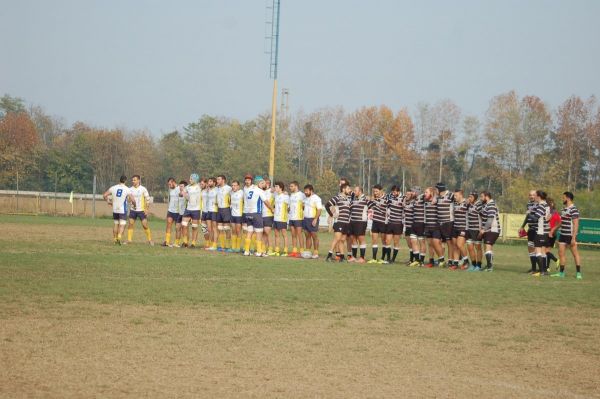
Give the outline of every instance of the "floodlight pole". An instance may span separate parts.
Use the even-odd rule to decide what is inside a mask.
[[[270,178],[273,182],[274,176],[275,150],[276,132],[277,95],[278,62],[279,34],[280,2],[280,0],[273,0],[273,8],[272,31],[271,40],[274,40],[274,49],[272,42],[271,53],[271,64],[270,69],[273,80],[272,107],[271,133],[270,138],[269,174]]]

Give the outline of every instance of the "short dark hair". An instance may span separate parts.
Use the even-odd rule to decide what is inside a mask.
[[[207,179],[206,178],[202,178],[201,177],[200,182],[202,182],[206,183],[207,181]]]
[[[213,180],[211,181],[216,182],[216,178],[214,177],[209,177],[207,180],[207,182]]]
[[[221,174],[216,177],[219,177],[223,179],[223,180],[227,181],[227,177],[226,179],[225,175]]]
[[[458,188],[454,190],[455,193],[459,193],[464,194],[463,190],[459,188]]]
[[[484,197],[486,197],[492,198],[492,196],[491,192],[486,190],[487,191],[483,191],[480,193],[484,195]]]
[[[120,183],[125,183],[127,181],[127,177],[125,175],[121,175],[120,180],[119,179]]]
[[[392,191],[399,191],[397,192],[401,191],[398,185],[393,185],[390,190],[390,191],[394,192]]]
[[[340,187],[340,191],[344,190],[347,187],[349,187],[349,184],[346,182],[345,182],[341,184]]]
[[[134,178],[140,179],[138,180],[141,180],[141,176],[137,174],[136,174],[132,176],[132,180]]]
[[[563,193],[563,195],[570,199],[572,202],[574,199],[574,194],[572,193],[573,192],[567,191]]]
[[[339,179],[342,183],[340,185],[344,183],[348,184],[349,185],[350,185],[350,181],[346,178],[344,177],[342,177]]]
[[[183,184],[185,186],[189,185],[187,184],[189,183],[185,180],[181,180],[179,183],[179,184]]]
[[[382,190],[383,189],[382,186],[383,185],[377,184],[373,186],[373,190],[374,189]]]
[[[288,184],[293,185],[299,186],[299,185],[298,181],[294,181],[296,180],[292,181]]]
[[[240,185],[240,182],[238,180],[234,180],[233,179],[232,184],[236,184]]]
[[[537,197],[538,195],[542,200],[546,200],[547,198],[547,193],[545,191],[541,190],[537,190],[536,193]]]
[[[276,181],[274,184],[274,186],[278,186],[283,190],[285,189],[285,185],[284,183],[280,181]]]
[[[169,177],[167,181],[168,182],[172,182],[170,181],[176,182],[175,178],[173,177]]]
[[[314,191],[314,189],[313,185],[309,184],[308,184],[304,186],[304,190],[309,189],[310,191]]]

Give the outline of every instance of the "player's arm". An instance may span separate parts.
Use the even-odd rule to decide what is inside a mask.
[[[103,195],[104,200],[109,204],[107,205],[111,205],[111,201],[109,200],[109,196],[112,196],[111,191],[109,188]]]
[[[128,192],[127,197],[129,201],[132,205],[134,207],[138,206],[137,205],[135,199],[131,194],[130,192],[129,194]]]
[[[331,208],[335,206],[337,201],[334,201],[335,196],[334,198],[333,196],[325,205],[325,209],[329,216],[332,217],[333,217],[333,213],[331,209]]]
[[[266,197],[266,194],[260,190],[259,189],[259,194],[262,201],[265,206],[272,212],[274,211],[274,207],[271,203],[271,201],[268,201]]]
[[[312,225],[316,227],[318,224],[320,216],[322,212],[322,205],[323,204],[319,203],[317,205],[317,210],[315,216],[315,217],[312,222]]]
[[[145,198],[145,202],[146,206],[144,211],[146,214],[149,213],[150,209],[150,196],[148,191],[146,189],[144,193],[145,194],[143,194]]]

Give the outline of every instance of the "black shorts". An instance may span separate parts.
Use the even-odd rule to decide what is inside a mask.
[[[563,235],[561,234],[558,240],[559,244],[562,244],[571,245],[572,240],[572,236],[570,235]]]
[[[147,217],[144,211],[135,211],[131,210],[129,213],[129,219],[131,219],[135,220],[139,218],[140,220],[144,220]]]
[[[318,232],[319,227],[318,220],[316,226],[313,226],[312,221],[313,223],[314,218],[304,218],[302,222],[302,226],[303,230],[309,233],[314,233]]]
[[[499,236],[499,233],[495,232],[485,232],[483,235],[483,240],[484,244],[489,245],[494,245],[497,240]]]
[[[183,217],[187,217],[191,219],[192,220],[200,220],[200,211],[198,210],[185,210]]]
[[[209,211],[207,215],[207,220],[213,221],[216,222],[217,220],[217,218],[218,212],[211,212]]]
[[[535,229],[530,227],[527,232],[527,234],[528,246],[532,246],[533,248],[536,235],[536,233]]]
[[[371,233],[381,234],[385,234],[387,231],[387,224],[383,222],[375,221],[372,222]]]
[[[436,227],[430,226],[425,226],[424,236],[427,238],[438,239],[442,240],[441,232],[439,226],[434,226]]]
[[[290,220],[288,224],[289,224],[290,227],[301,228],[302,226],[303,221],[301,220]]]
[[[444,241],[450,240],[453,236],[453,222],[444,222],[446,223],[441,223],[439,227],[441,238]]]
[[[452,234],[452,238],[455,238],[462,237],[466,238],[467,235],[465,230],[463,230],[453,229]]]
[[[167,219],[171,218],[173,221],[177,222],[177,220],[179,217],[179,213],[177,212],[169,212],[168,210],[167,215]]]
[[[128,216],[124,213],[114,213],[113,211],[113,220],[126,220],[126,216]]]
[[[412,227],[406,227],[404,233],[405,236],[408,237],[412,234]]]
[[[480,232],[479,230],[469,229],[471,230],[467,230],[466,233],[467,240],[473,242],[473,243],[477,243],[481,242],[481,238],[479,236]]]
[[[351,221],[350,224],[350,234],[353,236],[359,237],[360,236],[364,236],[366,233],[367,226],[367,222],[365,221]]]
[[[246,215],[246,223],[249,229],[251,227],[254,229],[259,229],[261,232],[263,228],[263,218],[261,214],[257,213],[250,213]]]
[[[217,214],[217,223],[230,223],[231,221],[231,209],[229,208],[219,208]]]
[[[201,215],[201,221],[205,221],[209,220],[208,217],[208,212],[202,212]]]
[[[537,248],[547,247],[548,245],[548,234],[536,234],[536,236],[534,242],[534,247]]]
[[[348,223],[343,223],[337,222],[333,224],[333,231],[336,233],[340,233],[344,235],[349,235],[350,233],[350,224]]]
[[[547,246],[549,248],[553,248],[555,244],[556,240],[556,235],[555,235],[551,237],[548,237]]]
[[[413,223],[412,228],[411,226],[412,233],[418,237],[425,237],[425,227],[424,223]]]
[[[388,223],[387,228],[387,234],[396,235],[402,235],[403,231],[403,227],[402,223]]]
[[[287,230],[287,222],[274,221],[273,223],[273,227],[274,229],[279,231],[283,230]]]
[[[270,229],[273,225],[274,217],[272,216],[266,216],[268,217],[263,216],[263,223],[264,227],[269,227]]]
[[[244,217],[242,216],[231,216],[230,223],[233,224],[242,224],[244,219]]]

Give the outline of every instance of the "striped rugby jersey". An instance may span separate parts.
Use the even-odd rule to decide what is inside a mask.
[[[407,229],[411,228],[413,223],[413,217],[415,201],[411,200],[404,203],[404,217],[403,222]]]
[[[430,227],[436,227],[439,225],[438,220],[437,206],[431,201],[425,201],[425,226]]]
[[[350,220],[353,222],[367,222],[368,218],[368,203],[369,201],[364,193],[360,195],[362,196],[358,197],[354,196],[351,203],[351,215]]]
[[[336,207],[337,211],[336,214],[335,221],[339,223],[349,223],[350,221],[351,200],[350,196],[347,196],[341,193],[340,193],[330,199],[325,206],[325,208],[328,214],[333,217],[334,215],[332,211],[331,212],[331,207]]]
[[[531,213],[532,210],[536,204],[536,202],[534,201],[528,201],[527,206],[526,217],[527,215],[527,223],[529,228],[535,228],[536,223],[535,219]]]
[[[387,217],[388,201],[386,195],[382,195],[381,197],[372,199],[368,201],[368,208],[373,210],[373,222],[387,223]]]
[[[467,229],[467,214],[469,207],[468,201],[464,200],[461,202],[455,202],[453,208],[454,216],[453,214],[454,222],[454,229],[459,231],[463,231]]]
[[[484,232],[501,233],[501,227],[499,221],[499,213],[498,209],[494,200],[491,200],[484,204],[482,209],[481,214],[483,222],[483,228]]]
[[[453,210],[454,204],[454,193],[447,190],[444,194],[437,197],[436,207],[437,211],[437,219],[439,224],[451,222],[454,220],[454,214]]]
[[[390,223],[399,224],[403,223],[404,215],[404,201],[405,197],[402,195],[394,196],[391,192],[388,196],[388,222]]]
[[[422,224],[425,223],[425,202],[424,195],[422,194],[417,197],[417,198],[418,199],[414,200],[413,213],[413,224],[420,223]]]
[[[482,226],[482,221],[481,212],[483,204],[479,199],[472,204],[469,204],[467,211],[467,230],[481,230]]]
[[[549,221],[551,216],[550,213],[550,208],[546,202],[543,201],[536,204],[532,209],[530,214],[531,214],[535,221],[535,224],[532,226],[535,228],[536,234],[542,235],[543,234],[549,234],[550,230]]]
[[[561,216],[562,220],[560,228],[560,232],[561,236],[572,236],[574,231],[573,230],[573,220],[580,218],[580,214],[576,206],[573,204],[564,208],[561,212]]]

